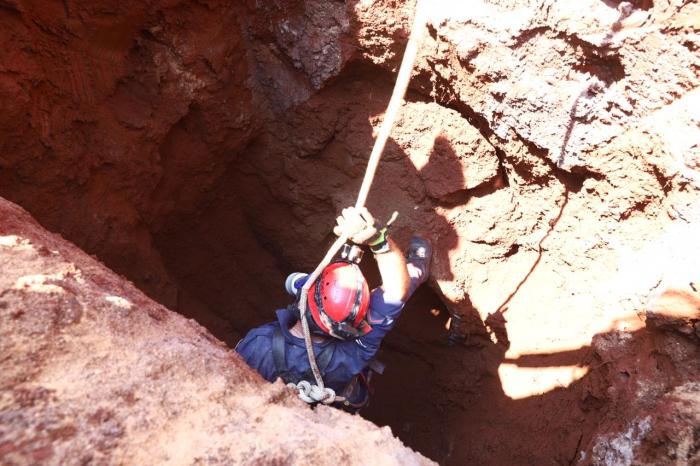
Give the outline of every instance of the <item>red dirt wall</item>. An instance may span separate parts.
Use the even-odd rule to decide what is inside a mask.
[[[243,7],[224,2],[197,4],[189,2],[121,2],[117,5],[91,2],[52,3],[40,2],[5,2],[0,12],[2,54],[0,94],[6,104],[1,123],[0,194],[27,207],[44,225],[74,240],[88,252],[98,254],[116,270],[127,275],[159,300],[174,306],[177,291],[152,243],[151,234],[176,212],[192,212],[254,130],[256,122],[251,118],[253,99],[249,88],[241,85],[248,78],[248,54],[240,24]]]
[[[431,290],[413,303],[385,346],[388,374],[380,380],[369,417],[392,426],[395,433],[436,460],[456,464],[661,464],[697,460],[697,322],[699,218],[698,7],[695,2],[617,2],[588,0],[576,5],[500,0],[464,4],[435,0],[430,7],[429,28],[407,100],[385,154],[368,204],[380,219],[399,209],[394,235],[403,245],[414,230],[427,235],[435,245]],[[329,231],[337,210],[352,203],[388,96],[413,11],[412,2],[263,1],[238,3],[206,1],[38,4],[12,1],[0,3],[0,95],[6,106],[0,118],[0,194],[28,209],[42,224],[92,253],[165,305],[198,320],[229,345],[286,301],[281,286],[285,272],[312,268],[331,239]],[[448,318],[455,346],[446,346]]]

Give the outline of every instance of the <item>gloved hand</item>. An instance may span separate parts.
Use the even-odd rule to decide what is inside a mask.
[[[365,207],[358,209],[354,207],[347,207],[342,210],[341,215],[337,217],[337,224],[333,231],[336,236],[346,235],[351,241],[357,244],[366,244],[376,236],[378,231],[375,225],[375,221],[373,217]]]
[[[337,219],[337,225],[333,231],[338,236],[345,234],[351,241],[357,244],[366,244],[371,247],[378,246],[383,247],[386,242],[386,237],[387,229],[396,218],[399,213],[395,212],[385,226],[376,223],[374,218],[365,207],[359,208],[349,207],[342,210],[341,214]]]

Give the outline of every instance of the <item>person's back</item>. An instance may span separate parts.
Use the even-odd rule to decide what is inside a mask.
[[[384,337],[392,328],[406,301],[417,287],[426,280],[430,258],[430,248],[426,241],[417,237],[412,241],[408,265],[400,249],[386,236],[386,229],[378,231],[373,227],[371,217],[366,210],[362,213],[351,208],[343,210],[343,217],[339,217],[336,234],[345,233],[358,244],[369,243],[377,261],[383,284],[368,294],[360,269],[341,264],[328,267],[310,290],[307,317],[313,331],[313,348],[325,385],[348,400],[343,405],[357,410],[367,402],[372,369],[378,370],[379,365],[374,359]],[[239,342],[236,349],[251,367],[255,369],[270,383],[281,377],[286,383],[297,383],[301,380],[313,381],[296,304],[277,311],[277,320],[252,330]],[[300,278],[287,290],[297,295],[305,279],[305,274],[292,274]]]

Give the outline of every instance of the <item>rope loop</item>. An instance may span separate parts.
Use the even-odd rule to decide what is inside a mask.
[[[299,384],[289,383],[286,385],[290,388],[298,391],[298,395],[301,400],[309,404],[321,403],[329,405],[335,402],[337,397],[335,391],[328,387],[322,388],[305,380],[303,380],[297,383]]]

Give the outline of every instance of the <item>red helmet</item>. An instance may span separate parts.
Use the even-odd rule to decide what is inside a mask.
[[[366,334],[372,329],[365,319],[369,305],[369,287],[357,264],[344,261],[339,261],[331,264],[325,268],[307,295],[307,317],[310,315],[313,322],[311,326],[315,331],[342,339],[354,339]]]

